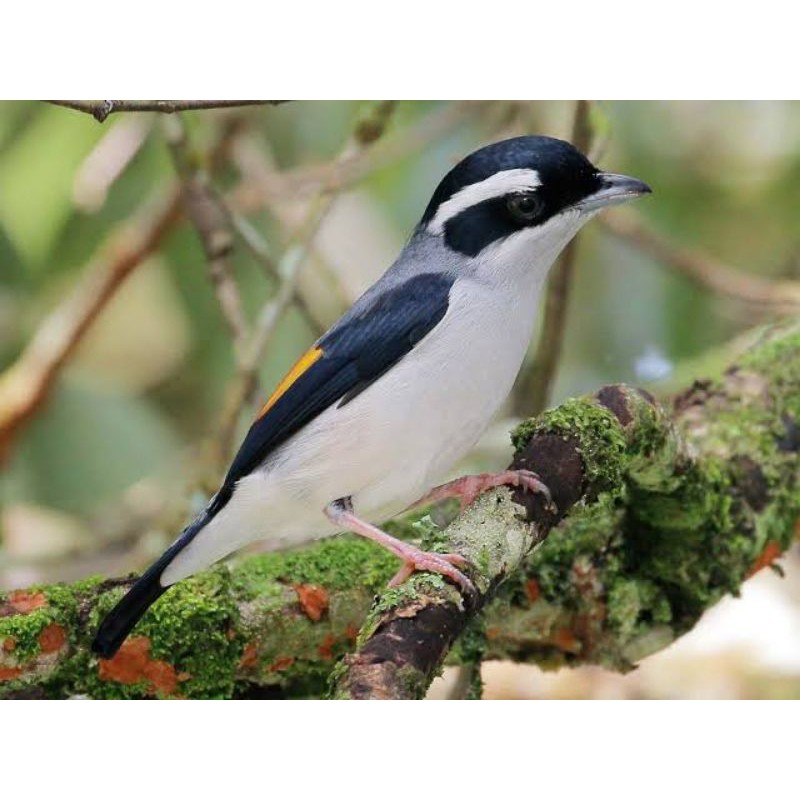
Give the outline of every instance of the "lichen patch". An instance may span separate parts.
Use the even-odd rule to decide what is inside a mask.
[[[173,666],[164,661],[152,659],[150,655],[151,644],[149,638],[140,636],[128,639],[112,659],[100,659],[98,673],[101,680],[131,685],[142,683],[147,684],[151,693],[166,696],[175,696],[179,681],[187,680],[190,676],[183,673],[179,675]]]
[[[326,589],[322,586],[311,584],[295,584],[293,587],[297,595],[302,609],[308,618],[315,622],[319,621],[328,608],[329,602],[328,593]]]

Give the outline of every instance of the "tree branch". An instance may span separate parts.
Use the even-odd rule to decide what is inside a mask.
[[[164,118],[163,128],[175,170],[182,184],[182,195],[187,214],[199,236],[208,265],[209,273],[222,312],[233,340],[234,350],[240,363],[243,357],[243,348],[249,333],[238,286],[234,278],[231,260],[233,251],[233,232],[229,223],[229,216],[221,199],[212,186],[207,172],[202,169],[198,160],[191,152],[186,129],[180,116]]]
[[[49,103],[91,115],[100,123],[104,122],[111,114],[121,112],[158,112],[168,114],[184,111],[235,108],[256,105],[277,105],[288,101],[282,100],[120,100],[48,100]]]
[[[0,467],[9,459],[15,438],[46,401],[62,370],[88,330],[131,272],[158,249],[181,217],[181,193],[179,187],[174,186],[147,202],[127,221],[111,233],[85,268],[76,286],[66,299],[46,317],[21,355],[0,377]],[[226,157],[231,140],[239,129],[235,121],[229,121],[219,132],[209,155],[210,168],[213,172]]]
[[[81,279],[71,293],[40,325],[33,338],[15,363],[0,376],[0,466],[9,458],[13,442],[20,431],[47,399],[63,367],[103,308],[134,269],[157,250],[180,216],[180,193],[175,189],[170,189],[142,208],[133,219],[111,235],[101,248],[100,252],[87,267]]]
[[[513,394],[515,413],[521,416],[528,414],[538,414],[546,408],[555,378],[563,344],[570,290],[574,272],[580,233],[567,244],[548,278],[545,295],[542,326],[535,353],[529,367],[523,371],[517,390]],[[594,137],[590,117],[590,101],[581,100],[576,103],[572,132],[572,142],[581,152],[588,153],[592,146]]]
[[[277,293],[262,306],[255,322],[253,333],[239,362],[239,370],[223,410],[216,455],[221,462],[228,458],[237,421],[244,405],[252,395],[256,384],[258,368],[281,320],[297,295],[301,276],[311,254],[317,234],[339,193],[336,189],[328,189],[319,193],[310,204],[302,222],[293,229],[276,270],[281,280]],[[370,146],[382,136],[385,131],[395,107],[394,102],[384,101],[375,106],[371,113],[360,119],[338,158],[347,159],[353,153]]]
[[[789,280],[777,280],[746,273],[728,265],[708,255],[676,244],[647,226],[635,212],[615,210],[599,218],[600,224],[614,235],[629,242],[656,260],[678,271],[694,282],[720,295],[755,305],[763,306],[778,313],[796,313],[800,305],[800,282]]]
[[[535,470],[550,488],[559,513],[548,510],[541,499],[504,489],[485,495],[444,531],[436,549],[459,552],[477,568],[471,573],[479,594],[474,598],[463,597],[455,587],[429,575],[416,575],[402,588],[385,592],[373,607],[360,634],[357,653],[345,657],[336,681],[337,698],[422,698],[452,646],[481,608],[503,589],[494,614],[488,616],[479,647],[514,658],[546,663],[596,663],[623,671],[648,654],[662,648],[693,626],[704,610],[790,546],[800,510],[798,455],[800,446],[800,325],[796,324],[757,346],[719,380],[696,383],[677,399],[672,420],[645,392],[625,387],[605,387],[593,397],[569,402],[520,426],[514,434],[516,454],[512,467]],[[571,516],[540,548],[529,555],[534,545],[544,539],[565,512]],[[517,503],[525,507],[527,523],[517,515]]]
[[[147,613],[117,657],[106,662],[92,657],[87,647],[99,621],[132,579],[37,587],[0,596],[0,696],[189,697],[276,696],[321,696],[338,656],[354,649],[335,671],[336,697],[421,697],[445,658],[471,664],[477,656],[520,660],[548,666],[592,663],[621,671],[687,632],[710,606],[789,547],[800,507],[800,322],[772,330],[720,377],[695,383],[677,398],[672,414],[658,407],[647,394],[627,387],[606,387],[592,396],[570,401],[522,425],[514,432],[515,466],[536,469],[550,486],[559,512],[544,507],[541,499],[500,490],[484,496],[443,531],[427,520],[399,525],[429,548],[457,550],[470,559],[478,596],[469,600],[435,576],[423,574],[371,601],[395,569],[392,557],[365,541],[339,536],[293,553],[260,555],[217,567],[176,586]]]

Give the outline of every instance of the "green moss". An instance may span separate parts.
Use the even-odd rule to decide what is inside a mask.
[[[180,687],[181,692],[194,697],[230,697],[237,664],[244,645],[238,637],[232,637],[238,617],[238,611],[230,592],[230,576],[227,568],[219,567],[176,585],[168,594],[152,607],[148,620],[140,628],[140,632],[151,639],[151,657],[170,662],[179,673],[186,673],[189,677]],[[196,646],[199,640],[203,646]]]
[[[46,627],[53,623],[59,624],[64,630],[70,643],[74,644],[74,630],[77,617],[80,599],[92,590],[98,583],[98,579],[90,579],[70,585],[58,584],[47,586],[31,586],[26,591],[31,594],[43,593],[47,604],[28,613],[11,615],[0,619],[0,641],[10,637],[14,642],[14,648],[9,658],[22,667],[40,654],[39,637]],[[0,604],[5,599],[5,595],[0,595]]]
[[[357,646],[361,646],[374,633],[381,621],[382,615],[393,609],[409,605],[418,599],[420,594],[436,592],[438,594],[444,592],[452,596],[453,602],[461,602],[461,597],[457,590],[449,585],[440,575],[431,573],[415,573],[409,580],[398,586],[384,589],[377,601],[372,607],[358,635]]]
[[[10,639],[15,644],[11,657],[16,664],[23,665],[37,656],[40,652],[39,635],[52,621],[52,614],[46,609],[39,609],[29,613],[11,616],[0,620],[0,642]]]
[[[426,694],[431,678],[411,665],[404,665],[397,670],[397,677],[396,684],[402,691],[401,697],[422,699]]]
[[[373,592],[378,592],[398,569],[397,559],[384,549],[360,537],[343,535],[317,542],[307,548],[293,552],[266,554],[239,562],[236,567],[232,582],[232,588],[236,596],[244,599],[262,596],[265,591],[274,591],[276,582],[290,584],[315,584],[324,586],[331,590],[347,589],[353,586],[362,586]]]
[[[800,326],[796,320],[786,322],[765,328],[760,342],[750,349],[739,358],[738,363],[741,368],[754,370],[763,375],[770,373],[781,373],[775,377],[787,377],[792,376],[796,379],[800,378],[800,364],[798,364],[798,354],[800,350]]]
[[[163,661],[172,666],[181,677],[176,692],[183,696],[201,698],[229,698],[233,693],[236,668],[243,646],[242,640],[234,635],[238,616],[237,607],[231,595],[229,571],[224,567],[217,567],[175,585],[146,612],[131,635],[148,637],[150,644],[149,658]],[[84,676],[79,688],[90,696],[102,698],[132,698],[153,696],[153,686],[147,681],[129,685],[110,680],[101,680],[97,660],[84,654],[82,662],[70,664],[73,669],[77,667]],[[86,627],[92,631],[123,594],[124,589],[116,589],[100,595],[93,608]]]
[[[613,583],[607,594],[607,617],[609,625],[614,628],[622,639],[627,639],[645,631],[654,624],[666,624],[672,621],[672,611],[666,595],[651,581],[621,577]]]
[[[607,409],[599,405],[590,398],[568,399],[559,407],[546,412],[534,420],[528,420],[520,424],[510,435],[516,452],[520,451],[534,434],[557,434],[577,439],[584,464],[584,472],[588,482],[594,493],[616,489],[620,486],[627,462],[627,444],[624,432],[616,417]]]
[[[442,528],[434,522],[430,515],[426,515],[414,523],[413,528],[419,539],[421,549],[431,552],[448,552],[451,548],[446,530]]]
[[[485,620],[482,614],[470,619],[461,635],[451,650],[449,659],[451,663],[470,664],[479,664],[483,660],[487,645]]]
[[[525,574],[534,577],[544,598],[551,602],[564,604],[568,607],[577,607],[579,595],[575,586],[574,564],[581,558],[591,558],[602,552],[604,556],[603,568],[606,572],[622,560],[619,551],[622,535],[618,527],[624,512],[612,496],[606,494],[601,497],[596,504],[576,509],[568,522],[551,531],[547,539],[528,556]],[[517,597],[525,603],[524,579],[517,583]]]
[[[345,677],[348,670],[348,666],[345,660],[341,660],[333,668],[327,678],[327,696],[331,699],[349,699],[346,692],[340,687],[340,683]]]
[[[437,574],[429,573],[416,573],[409,580],[398,586],[385,589],[371,611],[371,615],[378,615],[395,608],[412,603],[417,599],[420,593],[433,592],[440,592],[448,586],[443,577]]]

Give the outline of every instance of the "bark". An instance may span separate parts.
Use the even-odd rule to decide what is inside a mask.
[[[421,697],[447,657],[455,663],[502,657],[552,666],[594,663],[624,671],[693,627],[703,611],[783,552],[791,544],[800,510],[800,323],[771,330],[720,377],[693,383],[666,412],[646,393],[624,386],[605,387],[594,395],[574,400],[522,424],[513,434],[516,465],[536,470],[552,488],[557,514],[539,499],[504,490],[489,493],[442,530],[425,517],[395,524],[431,549],[457,550],[470,559],[477,595],[468,599],[437,577],[421,573],[399,589],[381,591],[397,563],[369,543],[342,536],[293,553],[263,555],[220,566],[175,587],[154,606],[116,657],[106,662],[89,655],[88,643],[100,618],[130,582],[95,579],[78,584],[36,587],[0,595],[0,696],[186,697],[323,696],[331,686],[336,697]]]
[[[233,108],[255,105],[277,105],[288,101],[276,100],[201,100],[197,101],[185,100],[146,100],[142,101],[108,100],[50,100],[52,104],[89,114],[102,124],[111,114],[121,112],[156,112],[169,114],[192,110],[201,110]]]

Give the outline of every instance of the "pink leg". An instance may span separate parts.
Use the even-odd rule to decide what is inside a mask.
[[[359,519],[353,512],[349,500],[339,500],[329,505],[324,512],[328,519],[336,525],[365,537],[379,544],[404,561],[403,565],[388,585],[395,586],[404,582],[416,571],[428,571],[440,574],[450,579],[468,593],[475,593],[474,585],[456,566],[464,567],[468,562],[459,554],[443,554],[427,552],[393,537],[376,527]]]
[[[548,488],[538,477],[535,473],[527,470],[507,470],[496,474],[488,473],[465,476],[452,481],[435,488],[417,502],[412,507],[455,497],[460,499],[462,510],[472,503],[479,495],[492,488],[503,486],[521,487],[528,491],[537,492],[543,495],[548,506],[555,508]]]

